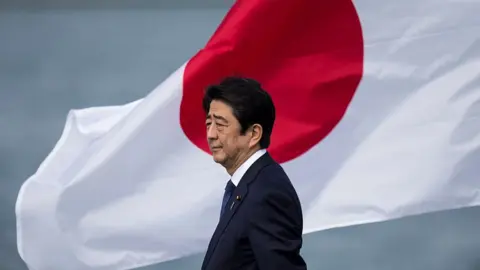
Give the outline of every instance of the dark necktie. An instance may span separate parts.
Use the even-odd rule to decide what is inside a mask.
[[[221,208],[221,212],[220,216],[222,216],[224,212],[226,205],[232,194],[235,188],[235,186],[231,180],[229,180],[226,185],[224,194]]]

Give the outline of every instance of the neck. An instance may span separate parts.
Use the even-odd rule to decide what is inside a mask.
[[[235,160],[231,165],[227,166],[226,167],[227,172],[229,175],[233,175],[238,168],[249,158],[257,151],[261,148],[258,147],[254,147],[256,148],[250,149],[250,150],[239,154]]]

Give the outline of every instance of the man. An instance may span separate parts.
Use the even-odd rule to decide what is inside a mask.
[[[269,145],[275,118],[275,109],[271,97],[261,87],[259,83],[251,79],[231,77],[225,79],[218,85],[209,86],[203,100],[203,107],[206,114],[206,128],[208,142],[214,161],[222,165],[231,176],[226,185],[224,199],[221,206],[219,222],[210,242],[202,266],[202,270],[227,270],[234,269],[251,270],[255,269],[270,270],[306,269],[306,264],[299,253],[302,245],[302,236],[303,224],[301,206],[295,190],[281,166],[274,161],[266,150]]]

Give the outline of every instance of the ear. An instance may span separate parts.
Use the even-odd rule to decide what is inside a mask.
[[[263,131],[262,126],[258,124],[255,124],[250,127],[251,138],[249,143],[249,147],[252,147],[259,143],[259,142],[262,137]]]

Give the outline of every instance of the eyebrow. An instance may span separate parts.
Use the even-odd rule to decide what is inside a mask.
[[[227,119],[221,116],[213,114],[211,114],[213,115],[207,114],[206,118],[207,120],[212,116],[214,116],[212,117],[218,120],[221,120],[228,123]]]

